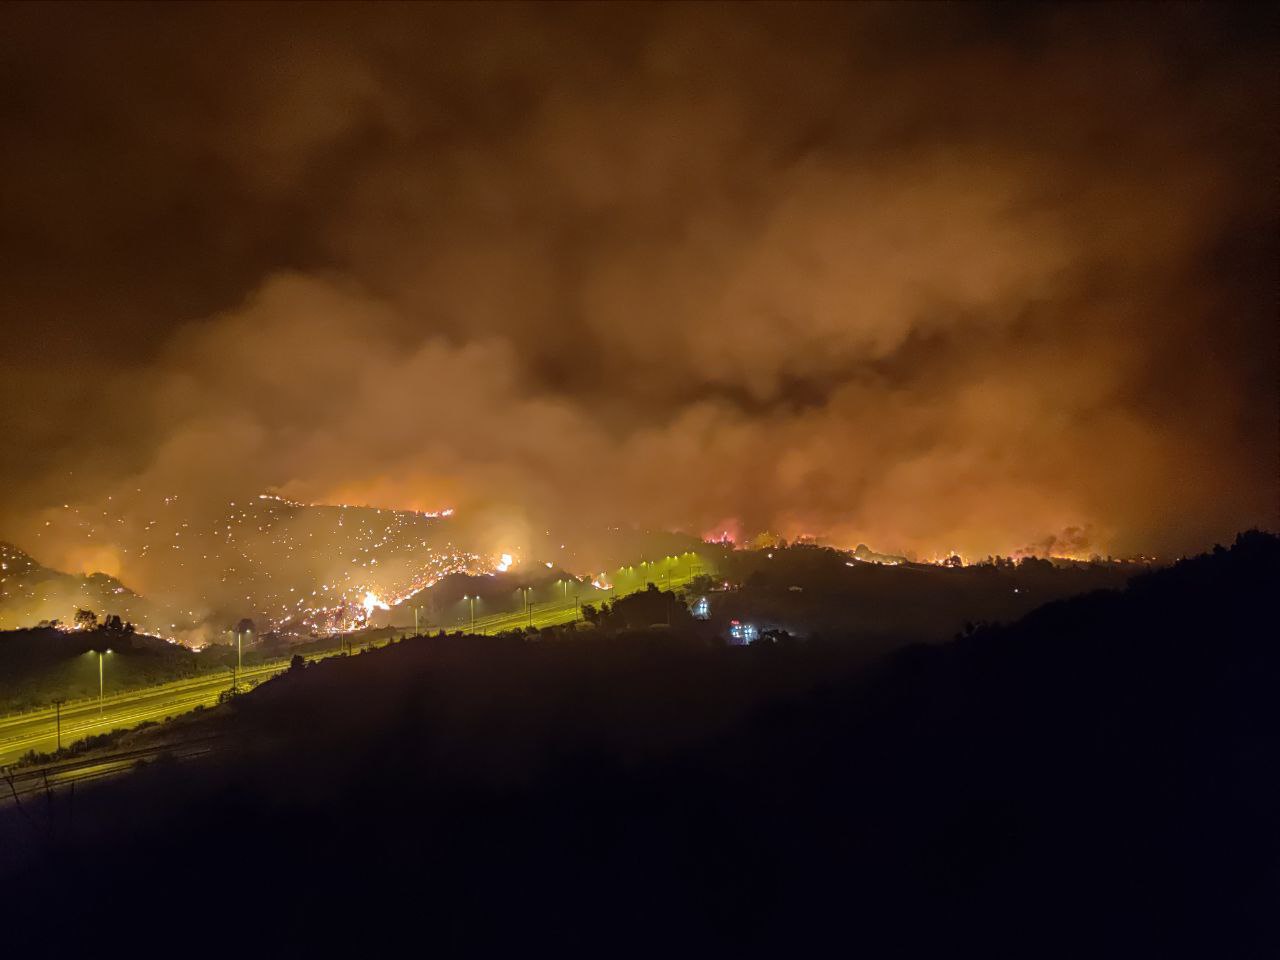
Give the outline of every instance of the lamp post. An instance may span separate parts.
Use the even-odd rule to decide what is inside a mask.
[[[475,602],[478,597],[469,595],[465,595],[463,599],[469,601],[470,607],[470,631],[473,635],[475,632],[475,621],[474,606]]]
[[[104,686],[104,666],[103,668],[104,655],[112,652],[109,648],[105,651],[97,651],[99,662],[99,679],[100,683],[99,706],[99,715],[102,716],[103,712]]]

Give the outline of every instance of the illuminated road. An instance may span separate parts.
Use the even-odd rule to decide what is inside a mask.
[[[64,747],[87,736],[135,726],[145,721],[155,721],[186,712],[200,705],[208,706],[216,703],[219,694],[231,686],[231,673],[216,673],[172,682],[105,698],[99,714],[99,703],[93,700],[64,705],[61,718],[61,737]],[[55,712],[53,708],[0,717],[0,765],[12,763],[27,751],[50,752],[56,748]],[[240,674],[241,683],[258,683],[287,668],[287,662],[276,662],[266,665],[245,668]]]
[[[190,711],[196,707],[215,705],[219,695],[233,684],[230,670],[211,673],[105,697],[100,707],[97,699],[65,704],[61,712],[61,742],[65,747],[84,737],[135,726],[146,721],[158,721]],[[27,751],[50,752],[57,748],[56,712],[49,708],[0,717],[0,765],[11,764]],[[288,657],[262,664],[247,666],[238,672],[239,686],[254,686],[288,669]],[[348,642],[348,649],[353,651],[384,646],[389,640],[383,639]],[[338,655],[337,650],[309,654],[305,659],[312,661]]]
[[[223,671],[108,696],[100,707],[97,699],[66,704],[61,711],[61,743],[65,747],[82,738],[186,713],[198,706],[214,706],[220,694],[231,686],[231,672]],[[28,751],[53,752],[56,746],[55,711],[51,708],[0,717],[0,766],[11,764]],[[564,625],[582,618],[577,597],[568,597],[558,600],[533,603],[531,613],[523,609],[475,618],[474,629],[477,633],[491,634],[533,626],[540,627]],[[260,665],[246,666],[239,674],[239,684],[253,686],[287,669],[287,658]],[[353,651],[385,645],[387,638],[364,641],[355,638],[347,647]],[[657,584],[665,589],[680,587],[691,578],[673,576],[660,578]],[[336,655],[336,650],[308,655],[308,661]],[[470,629],[470,617],[463,617],[452,629]],[[599,603],[610,598],[602,592],[586,601]],[[634,591],[619,591],[620,596]]]
[[[539,628],[572,623],[582,618],[578,598],[570,596],[558,600],[534,602],[530,612],[524,609],[488,616],[476,616],[474,623],[474,633],[492,634],[508,630],[521,630],[531,625]],[[662,578],[654,584],[662,589],[676,589],[687,584],[692,578],[688,576],[671,576]],[[598,606],[613,599],[609,593],[593,591],[592,595],[581,601]],[[469,617],[458,620],[455,628],[471,630]],[[618,590],[618,596],[624,596],[645,588],[641,585],[632,590]]]

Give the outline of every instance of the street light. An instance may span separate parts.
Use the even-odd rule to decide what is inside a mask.
[[[530,601],[530,594],[533,588],[530,586],[522,586],[518,588],[522,593],[524,599],[526,616],[528,625],[532,626],[532,607]]]
[[[109,648],[105,651],[97,651],[99,662],[99,678],[100,684],[99,707],[100,718],[103,713],[104,673],[103,665],[104,655],[112,652]]]
[[[478,597],[476,596],[464,595],[463,599],[469,601],[470,605],[470,631],[473,635],[475,632],[475,622],[474,605]]]

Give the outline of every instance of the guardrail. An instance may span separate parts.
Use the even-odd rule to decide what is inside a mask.
[[[216,734],[180,743],[138,748],[107,755],[94,755],[46,765],[16,768],[11,765],[0,767],[3,781],[10,789],[6,792],[0,792],[0,802],[21,802],[21,798],[53,787],[128,771],[138,762],[169,754],[180,760],[208,755],[226,735]],[[91,771],[85,775],[75,776],[78,771]],[[102,766],[110,769],[97,771]]]

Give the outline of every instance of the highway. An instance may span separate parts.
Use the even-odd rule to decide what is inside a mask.
[[[100,706],[97,700],[83,701],[65,705],[61,712],[61,741],[64,747],[84,737],[135,726],[145,721],[155,721],[186,712],[198,706],[215,704],[220,693],[231,686],[231,673],[208,674],[106,697]],[[56,718],[53,708],[0,717],[0,765],[11,764],[27,751],[52,752],[56,746]],[[261,682],[287,668],[287,662],[275,662],[270,664],[245,668],[240,674],[241,684]]]
[[[220,694],[232,686],[232,674],[228,669],[104,697],[101,704],[95,699],[66,704],[61,711],[61,743],[65,747],[85,737],[136,726],[147,721],[158,722],[202,706],[215,706]],[[51,752],[57,747],[57,717],[53,708],[0,716],[0,766],[11,764],[28,751]],[[254,686],[288,669],[289,657],[247,666],[238,671],[238,683],[241,688]],[[384,638],[379,640],[353,641],[346,646],[352,652],[386,645],[389,641]],[[338,655],[338,650],[309,654],[305,659],[312,661]]]
[[[100,705],[97,699],[65,704],[61,712],[61,743],[65,747],[82,738],[186,713],[198,706],[212,706],[233,681],[229,670],[192,677],[105,697]],[[52,753],[57,746],[54,708],[27,712],[0,716],[0,766],[12,764],[26,752]],[[541,628],[574,622],[581,617],[577,598],[569,597],[558,600],[534,603],[530,612],[523,609],[474,618],[474,633],[490,634],[533,626]],[[247,666],[238,673],[240,686],[253,686],[288,669],[287,657],[267,663]],[[386,638],[361,641],[358,634],[353,634],[347,648],[353,652],[384,645],[390,641]],[[663,577],[658,583],[663,589],[683,586],[690,577]],[[465,616],[450,629],[472,630],[470,616]],[[310,654],[307,660],[316,660],[337,655],[337,650]]]
[[[539,628],[567,624],[581,619],[579,598],[568,596],[562,599],[534,602],[531,610],[522,609],[510,612],[475,618],[473,631],[468,617],[461,618],[452,629],[463,629],[480,634],[492,634],[509,630],[521,630],[531,625]],[[664,576],[653,584],[663,590],[673,590],[683,587],[692,580],[692,575],[682,576]],[[598,605],[614,599],[609,593],[593,591],[593,595],[583,602]],[[618,590],[618,596],[624,596],[645,589],[645,585],[639,585],[634,590]]]

